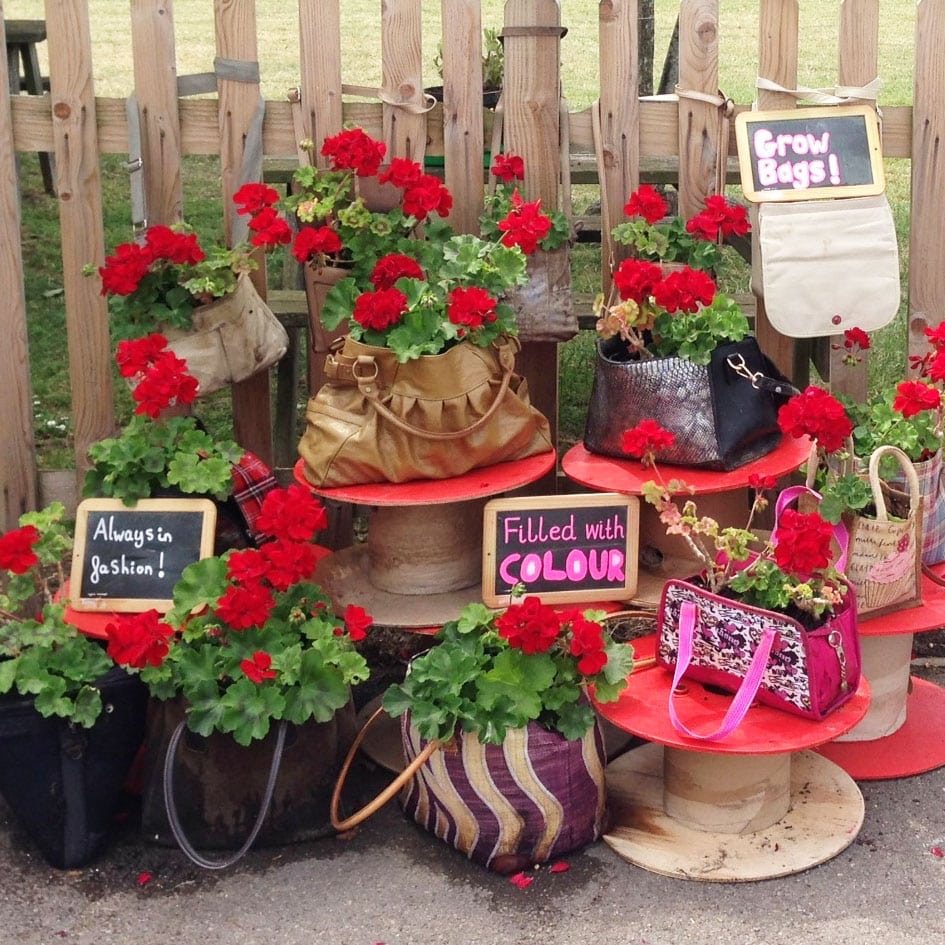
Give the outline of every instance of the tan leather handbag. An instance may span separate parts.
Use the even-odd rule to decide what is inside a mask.
[[[553,449],[548,420],[530,404],[526,380],[514,372],[514,358],[520,347],[517,339],[505,336],[486,349],[464,342],[440,354],[399,363],[390,349],[366,345],[347,337],[336,342],[326,360],[325,371],[328,381],[309,401],[306,413],[306,428],[299,445],[306,477],[314,486],[329,487],[375,482],[450,478],[476,468],[547,452]]]

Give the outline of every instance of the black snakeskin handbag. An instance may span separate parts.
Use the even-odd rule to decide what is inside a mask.
[[[676,436],[675,446],[659,453],[658,462],[725,470],[741,466],[771,452],[782,438],[777,422],[778,408],[797,390],[778,371],[773,362],[762,353],[753,335],[738,341],[717,346],[708,365],[698,365],[679,357],[642,359],[629,356],[625,343],[618,338],[598,341],[595,374],[587,416],[583,443],[589,452],[628,459],[622,448],[622,434],[645,419],[653,419]]]

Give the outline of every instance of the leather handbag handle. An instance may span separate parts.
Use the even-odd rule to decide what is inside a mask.
[[[494,417],[509,389],[514,369],[514,359],[505,358],[500,356],[500,361],[505,362],[501,384],[493,402],[482,416],[465,428],[454,431],[430,431],[414,426],[396,415],[381,401],[380,390],[376,382],[378,370],[374,357],[369,355],[360,355],[352,368],[360,391],[372,404],[375,410],[386,420],[396,427],[419,438],[435,441],[448,441],[461,438],[483,427]],[[372,373],[362,374],[361,368],[373,369]]]
[[[677,659],[669,701],[669,717],[675,729],[686,736],[703,741],[719,741],[732,733],[742,721],[755,698],[760,687],[774,641],[779,632],[771,626],[765,629],[752,657],[748,671],[742,681],[719,727],[714,732],[700,733],[692,731],[678,716],[674,702],[675,692],[692,660],[693,633],[698,615],[698,608],[694,601],[682,601],[680,609]]]
[[[384,712],[383,707],[379,707],[364,724],[351,746],[340,770],[330,801],[330,820],[333,828],[339,832],[344,832],[357,826],[391,800],[410,780],[440,746],[439,740],[431,740],[380,794],[354,814],[340,820],[339,813],[341,795],[347,776],[356,754],[371,727]]]

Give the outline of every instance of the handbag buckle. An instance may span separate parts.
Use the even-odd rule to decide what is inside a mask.
[[[847,680],[847,663],[843,643],[842,635],[839,630],[831,630],[827,637],[827,643],[835,652],[838,660],[840,671],[840,686],[841,692],[846,692],[849,688],[849,684]]]
[[[761,372],[755,372],[751,371],[741,353],[737,353],[726,358],[727,365],[738,375],[750,381],[754,388],[758,389],[764,376]]]

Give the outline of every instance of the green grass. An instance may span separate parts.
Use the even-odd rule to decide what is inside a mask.
[[[59,241],[57,202],[43,193],[35,154],[22,154],[23,242],[37,444],[42,467],[59,468],[73,464]],[[589,0],[561,0],[562,22],[569,29],[561,44],[563,90],[572,111],[588,106],[598,94],[598,5]],[[298,83],[297,7],[289,0],[256,0],[262,91],[267,99],[282,99],[286,89]],[[129,6],[112,0],[88,0],[97,96],[125,97],[133,88],[129,44]],[[724,0],[720,17],[720,84],[738,103],[752,101],[757,67],[758,0]],[[881,9],[880,41],[882,104],[903,104],[912,100],[915,0],[884,0]],[[840,5],[816,0],[800,0],[801,59],[798,82],[808,86],[833,85],[836,68],[836,37]],[[345,82],[373,85],[380,83],[379,5],[376,0],[346,0],[341,4]],[[593,372],[593,334],[587,332],[560,348],[560,425],[564,442],[580,438]],[[215,53],[212,0],[180,0],[174,7],[178,75],[211,70]],[[184,165],[185,213],[205,241],[220,236],[219,170],[214,159],[187,157]],[[128,181],[119,156],[105,156],[102,167],[107,249],[131,238]],[[894,324],[878,333],[870,363],[871,385],[884,385],[900,374],[905,361],[906,327],[903,313]],[[900,234],[903,272],[908,272],[909,161],[887,161],[888,190]],[[425,77],[435,83],[434,59],[441,30],[441,0],[423,0]],[[573,257],[575,291],[595,292],[600,283],[600,257],[593,247],[577,246]],[[678,10],[677,0],[656,0],[655,72],[657,80]],[[223,391],[200,406],[213,428],[229,433],[228,399]],[[6,18],[43,18],[46,0],[6,0],[3,11]],[[482,0],[483,26],[502,27],[504,4],[501,0]],[[116,382],[116,410],[120,421],[131,409],[126,390]],[[578,210],[596,198],[594,188],[579,188],[575,196]],[[45,68],[45,47],[39,50]]]

